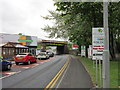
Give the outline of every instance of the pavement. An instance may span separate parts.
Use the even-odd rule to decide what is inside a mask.
[[[88,73],[80,61],[81,60],[79,60],[73,56],[71,56],[70,60],[70,64],[61,82],[59,85],[59,86],[56,87],[61,88],[92,88],[93,86],[91,79]]]

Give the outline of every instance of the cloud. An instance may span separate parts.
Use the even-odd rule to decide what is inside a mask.
[[[44,27],[44,25],[53,23],[49,21],[45,21],[41,16],[45,16],[49,14],[48,10],[55,10],[55,7],[53,5],[54,2],[51,0],[2,0],[2,10],[0,10],[0,14],[2,14],[2,20],[1,18],[2,28],[2,32],[8,33],[12,34],[11,33],[17,34],[18,33],[23,33],[27,35],[38,36],[40,38],[46,38],[46,37],[48,34],[40,29]]]

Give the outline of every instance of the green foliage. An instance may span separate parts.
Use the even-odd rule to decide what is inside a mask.
[[[68,36],[68,34],[66,30],[66,29],[63,28],[69,28],[67,27],[66,27],[64,21],[67,17],[66,15],[66,17],[62,17],[59,13],[53,11],[49,11],[51,15],[51,16],[42,17],[45,19],[50,20],[56,20],[55,24],[53,25],[55,26],[48,26],[48,25],[44,28],[43,29],[44,31],[49,32],[50,32],[49,37],[51,38],[55,37],[56,38],[62,38],[60,37],[65,38],[69,37]]]
[[[55,25],[51,27],[50,26],[46,26],[43,30],[44,30],[50,33],[50,37],[52,37],[61,38],[59,37],[67,38],[71,41],[78,44],[79,46],[84,45],[88,46],[88,45],[92,44],[92,27],[103,27],[103,3],[101,2],[90,2],[92,3],[86,2],[57,2],[53,4],[58,7],[57,8],[56,11],[50,11],[51,16],[48,16],[44,18],[48,20],[55,20]],[[111,48],[119,45],[120,45],[120,25],[120,2],[116,3],[109,3],[109,21],[110,39],[110,46],[111,54],[115,48]],[[114,43],[114,42],[118,44],[116,46]],[[116,49],[119,50],[120,49],[120,48]]]
[[[118,72],[118,59],[117,61],[113,60],[111,61],[110,62],[110,88],[118,88],[119,84],[118,86],[119,82],[118,84],[119,81]],[[96,72],[95,63],[93,68],[93,61],[85,57],[77,57],[81,59],[80,60],[84,65],[88,71],[91,77],[94,84],[96,83],[96,73],[95,70]],[[100,86],[100,83],[97,84]],[[98,73],[98,75],[99,75],[99,74]],[[102,85],[101,84],[101,86],[102,86]]]

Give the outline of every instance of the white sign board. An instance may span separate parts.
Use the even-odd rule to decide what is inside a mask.
[[[91,60],[92,56],[92,45],[89,45],[88,52],[88,58],[90,58]]]
[[[72,49],[78,49],[78,45],[75,43],[72,44]]]
[[[86,46],[81,46],[81,56],[86,56],[85,50],[86,52],[85,47]]]
[[[103,60],[103,56],[104,44],[104,36],[105,38],[104,33],[104,29],[102,28],[92,28],[92,41],[93,51],[93,55],[92,59],[94,60],[98,59],[99,60]]]

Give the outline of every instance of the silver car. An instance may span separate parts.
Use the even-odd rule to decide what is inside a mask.
[[[49,56],[47,52],[40,52],[37,57],[39,60],[42,59],[49,59]]]

